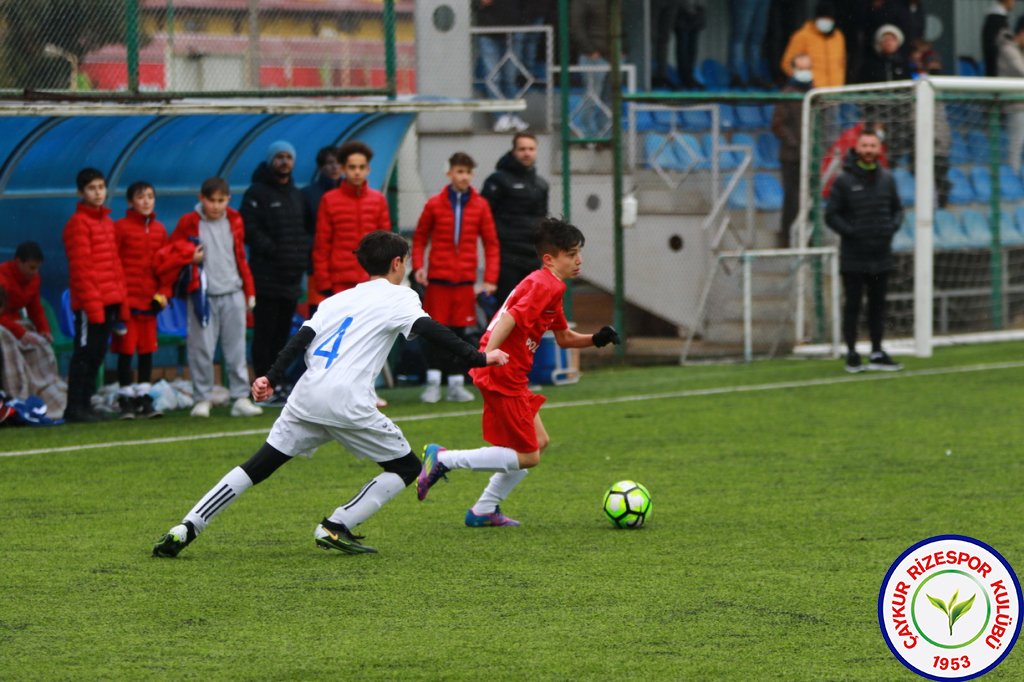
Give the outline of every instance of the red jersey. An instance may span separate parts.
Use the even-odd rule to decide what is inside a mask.
[[[563,330],[568,328],[563,307],[563,296],[566,288],[566,284],[545,267],[531,273],[514,288],[499,311],[494,316],[480,342],[480,350],[484,351],[490,338],[492,329],[504,312],[515,318],[516,326],[499,348],[509,354],[509,362],[503,366],[490,366],[469,370],[475,385],[506,395],[518,395],[528,390],[528,375],[532,368],[534,356],[544,333],[549,330]]]

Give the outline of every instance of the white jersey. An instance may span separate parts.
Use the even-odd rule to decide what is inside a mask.
[[[316,423],[349,427],[365,426],[379,416],[373,386],[399,334],[409,337],[413,323],[426,315],[416,293],[408,288],[392,284],[384,278],[376,278],[328,298],[321,303],[313,317],[303,324],[312,328],[317,333],[305,352],[306,371],[289,396],[287,407],[302,419]]]

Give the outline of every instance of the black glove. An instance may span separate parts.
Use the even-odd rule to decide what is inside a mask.
[[[320,290],[320,294],[326,298],[332,296],[332,290],[330,289],[323,289],[325,290]]]
[[[606,325],[591,337],[595,346],[599,348],[603,347],[610,343],[617,344],[621,344],[621,340],[615,329],[611,326]]]

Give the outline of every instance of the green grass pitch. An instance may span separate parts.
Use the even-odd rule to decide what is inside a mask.
[[[541,413],[552,439],[548,452],[502,509],[524,523],[520,528],[467,529],[461,519],[488,475],[456,470],[421,504],[409,489],[359,529],[380,555],[348,556],[316,549],[311,534],[317,522],[379,470],[330,445],[310,459],[292,462],[241,498],[176,560],[153,560],[150,547],[222,474],[258,449],[274,417],[231,419],[224,407],[201,423],[180,413],[155,421],[1,431],[0,453],[246,430],[248,435],[0,457],[0,679],[537,680],[916,680],[888,651],[876,623],[877,594],[888,566],[911,544],[935,534],[971,535],[995,547],[1021,573],[1024,569],[1021,389],[1024,373],[1019,344],[939,349],[931,359],[909,359],[903,374],[846,376],[838,360],[592,371],[577,385],[544,389],[550,401]],[[479,418],[461,405],[422,406],[414,388],[387,392],[393,416],[418,451],[429,440],[460,448],[480,445]],[[643,530],[615,530],[600,510],[606,486],[626,477],[645,483],[653,496],[653,514]],[[1024,679],[1021,651],[1014,651],[986,680]]]

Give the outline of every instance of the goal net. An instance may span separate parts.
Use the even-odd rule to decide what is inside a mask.
[[[803,244],[818,246],[839,244],[837,236],[824,224],[824,211],[831,186],[860,131],[868,125],[883,133],[883,164],[893,172],[906,216],[894,239],[895,268],[890,277],[886,337],[913,338],[915,353],[927,357],[937,336],[993,332],[1024,327],[1024,176],[1020,173],[1024,137],[1024,97],[1020,83],[1009,79],[933,77],[914,81],[814,90],[804,102],[801,212],[794,228]],[[812,292],[821,285],[819,272],[807,271],[806,284]]]

